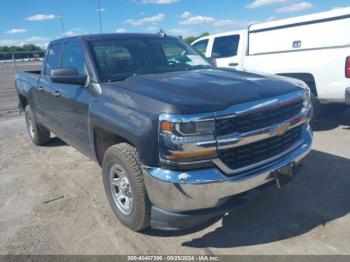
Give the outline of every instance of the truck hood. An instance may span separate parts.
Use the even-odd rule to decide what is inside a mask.
[[[109,84],[125,88],[160,101],[177,106],[184,114],[191,114],[221,111],[233,105],[264,99],[272,98],[302,89],[302,88],[287,81],[283,81],[279,78],[271,75],[261,75],[250,73],[230,70],[212,69],[203,69],[201,70],[186,71],[157,74],[138,75],[131,77],[124,81]]]

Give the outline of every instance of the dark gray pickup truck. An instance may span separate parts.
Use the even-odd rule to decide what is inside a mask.
[[[41,145],[49,142],[51,132],[102,166],[103,179],[106,193],[112,209],[121,222],[133,230],[139,231],[149,227],[172,230],[187,228],[220,216],[247,202],[254,193],[273,186],[282,187],[296,174],[301,161],[310,150],[312,141],[312,132],[309,126],[309,120],[311,108],[309,90],[305,84],[296,80],[216,68],[199,53],[177,38],[159,34],[106,34],[79,36],[57,40],[49,44],[41,72],[24,72],[16,74],[16,84],[21,108],[25,113],[29,136],[34,144]]]

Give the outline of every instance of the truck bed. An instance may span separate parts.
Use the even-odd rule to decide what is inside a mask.
[[[24,71],[22,72],[17,72],[16,75],[16,88],[19,94],[25,95],[26,96],[30,88],[34,86],[36,87],[40,78],[41,71]]]

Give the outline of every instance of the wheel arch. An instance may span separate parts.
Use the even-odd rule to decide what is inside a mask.
[[[136,147],[135,143],[131,142],[130,140],[123,137],[119,135],[112,131],[102,127],[96,126],[93,130],[93,139],[95,155],[96,159],[100,166],[102,166],[103,159],[106,151],[107,151],[107,149],[114,145],[121,143],[127,143],[131,145],[132,146]]]
[[[22,112],[26,111],[25,110],[25,108],[28,104],[29,105],[27,97],[22,94],[20,94],[18,95],[19,101],[19,107]]]
[[[280,73],[276,75],[278,75],[293,78],[300,80],[306,83],[309,87],[313,96],[317,98],[318,96],[316,83],[315,78],[311,73]]]

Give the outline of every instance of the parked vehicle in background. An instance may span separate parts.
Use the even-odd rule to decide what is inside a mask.
[[[167,229],[180,229],[192,226],[223,214],[229,210],[247,202],[254,193],[275,185],[281,187],[293,178],[301,161],[311,149],[312,133],[309,124],[309,116],[311,107],[309,89],[302,81],[285,82],[274,76],[266,77],[250,73],[215,68],[195,50],[177,38],[164,35],[130,34],[81,35],[50,42],[41,72],[37,71],[17,73],[16,82],[21,107],[24,112],[30,138],[35,145],[42,145],[48,142],[52,132],[102,166],[103,179],[106,193],[111,206],[119,220],[133,230],[141,230],[148,227]]]
[[[218,67],[235,68],[239,70],[260,71],[298,79],[307,83],[311,90],[314,100],[315,109],[319,112],[322,104],[350,105],[350,34],[346,33],[350,27],[350,7],[326,12],[304,16],[255,24],[250,26],[248,30],[223,33],[197,39],[192,45],[208,57],[216,59]]]

